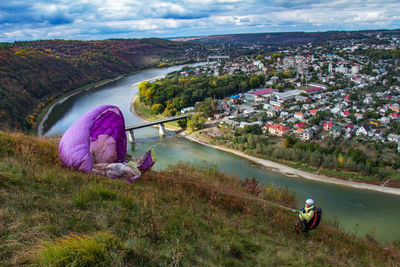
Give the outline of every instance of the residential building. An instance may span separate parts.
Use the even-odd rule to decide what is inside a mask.
[[[363,126],[359,128],[356,132],[356,135],[359,136],[361,135],[368,136],[368,135],[370,131],[370,129],[368,125],[363,125]]]
[[[282,136],[288,133],[290,129],[282,125],[278,124],[274,124],[272,125],[267,125],[263,128],[268,129],[269,133],[273,135]]]
[[[314,134],[312,130],[310,129],[305,129],[305,130],[301,132],[300,137],[303,140],[311,140],[313,138],[313,134]]]
[[[296,98],[294,97],[298,95],[302,92],[299,90],[288,90],[290,91],[280,92],[273,92],[273,94],[279,102],[285,102],[292,101]]]
[[[297,112],[294,114],[294,118],[298,119],[299,120],[303,120],[304,116],[305,115],[301,112]]]
[[[328,122],[329,123],[324,123],[323,128],[325,131],[330,131],[331,129],[334,125],[334,123]]]
[[[342,130],[340,126],[334,125],[330,130],[330,135],[334,137],[339,137],[341,134],[341,130]]]

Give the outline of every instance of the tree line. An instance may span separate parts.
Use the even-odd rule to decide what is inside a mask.
[[[281,160],[299,163],[303,163],[311,167],[332,170],[358,173],[362,175],[373,176],[381,180],[387,179],[396,169],[400,168],[400,160],[388,161],[379,160],[376,158],[367,158],[361,149],[353,146],[345,147],[339,144],[332,143],[326,147],[324,147],[314,142],[307,142],[299,140],[294,136],[289,136],[284,139],[281,145],[275,143],[267,136],[261,134],[260,126],[254,125],[247,125],[243,128],[239,128],[235,130],[233,135],[229,134],[214,138],[212,142],[217,145],[221,145],[233,149],[241,151],[261,157],[273,160]]]

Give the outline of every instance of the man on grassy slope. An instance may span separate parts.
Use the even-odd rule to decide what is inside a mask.
[[[319,207],[315,207],[314,205],[314,201],[311,199],[307,199],[305,204],[305,208],[300,210],[299,212],[299,216],[300,220],[296,225],[297,227],[297,225],[301,223],[301,229],[308,237],[309,235],[308,231],[316,228],[318,225],[320,221],[321,217],[321,210]],[[296,231],[298,229],[296,226]]]

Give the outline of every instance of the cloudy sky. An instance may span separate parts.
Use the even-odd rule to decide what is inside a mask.
[[[355,30],[368,29],[400,29],[400,0],[289,0],[278,0],[274,1],[262,0],[177,0],[173,1],[163,0],[0,0],[0,42],[11,42],[17,40],[60,39],[89,40],[115,38],[172,37],[195,36],[234,33],[297,31]]]

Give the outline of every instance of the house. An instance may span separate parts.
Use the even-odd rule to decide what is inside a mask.
[[[323,128],[325,131],[330,131],[331,129],[334,125],[333,123],[329,122],[328,123],[324,123]]]
[[[394,120],[398,119],[400,116],[398,113],[390,113],[389,117]]]
[[[275,107],[279,107],[279,109],[282,105],[282,103],[278,101],[270,100],[269,104]]]
[[[294,118],[299,119],[297,120],[302,120],[304,118],[304,114],[301,112],[297,112],[294,114]]]
[[[339,113],[341,109],[338,107],[335,107],[329,111],[334,114],[338,114]]]
[[[380,123],[382,123],[384,125],[388,125],[390,122],[390,118],[388,117],[383,117],[379,119]]]
[[[381,138],[383,134],[382,131],[383,130],[377,129],[376,130],[374,134],[375,137]]]
[[[396,103],[392,104],[390,104],[390,107],[392,111],[396,113],[400,113],[400,105]]]
[[[246,98],[253,99],[257,98],[258,99],[266,98],[270,97],[273,92],[278,91],[277,89],[267,88],[263,88],[265,89],[262,89],[251,91],[244,93],[244,97]]]
[[[356,135],[359,136],[361,135],[368,136],[368,135],[370,131],[370,129],[368,125],[363,125],[363,126],[359,128],[356,132]]]
[[[370,104],[374,103],[374,101],[372,97],[370,96],[366,96],[363,102],[366,104]]]
[[[303,140],[311,140],[313,136],[313,131],[310,129],[305,129],[305,130],[301,132],[300,137]]]
[[[346,133],[350,133],[353,132],[354,128],[354,125],[350,123],[345,126],[345,131]]]
[[[239,126],[240,125],[239,122],[233,120],[227,117],[225,117],[220,121],[220,125],[225,124],[229,125],[233,128],[235,128]]]
[[[376,129],[370,129],[369,133],[368,131],[368,136],[371,137],[373,137],[375,135]]]
[[[327,86],[323,84],[313,83],[309,83],[309,86],[312,86],[321,88],[322,90],[326,90],[327,88]]]
[[[274,106],[270,104],[263,104],[263,109],[269,110],[274,108]]]
[[[311,115],[316,116],[314,115],[318,115],[316,114],[320,111],[319,110],[313,109],[309,111]]]
[[[296,97],[295,95],[295,100],[301,102],[307,102],[307,101],[309,98],[305,96],[297,95]]]
[[[334,137],[339,137],[341,134],[341,127],[336,125],[334,126],[332,126],[330,130],[330,135]]]
[[[354,115],[356,119],[356,120],[360,120],[363,119],[363,115],[359,113],[355,113]]]
[[[378,127],[380,126],[380,122],[376,120],[370,120],[369,124],[370,123],[372,125],[374,125]]]
[[[298,95],[302,92],[299,90],[289,90],[291,91],[279,92],[273,92],[273,94],[279,102],[285,102],[292,101],[296,98],[294,97]]]
[[[255,109],[253,107],[245,105],[242,105],[242,110],[244,115],[245,114],[249,115],[254,113],[255,111]]]
[[[302,90],[302,92],[310,95],[313,94],[321,93],[324,90],[320,87],[313,87],[315,88],[311,88]]]
[[[297,122],[297,119],[293,117],[290,118],[285,121],[288,123],[293,123]]]
[[[266,113],[268,117],[275,117],[276,115],[276,110],[272,109],[268,109]]]
[[[311,128],[311,130],[315,133],[319,132],[320,128],[318,125],[313,125]]]
[[[294,125],[294,128],[297,128],[295,129],[300,128],[304,128],[306,125],[303,123],[298,123]]]
[[[280,117],[288,117],[289,115],[289,113],[285,111],[283,111],[280,113]]]
[[[347,117],[351,114],[350,111],[342,111],[341,114],[342,117]]]
[[[266,129],[267,129],[269,133],[273,135],[282,136],[288,133],[290,129],[282,125],[278,124],[274,124],[272,125],[267,125],[263,128]]]
[[[390,142],[394,142],[400,144],[400,135],[393,134],[389,134],[387,138],[388,141]]]

